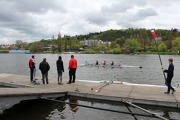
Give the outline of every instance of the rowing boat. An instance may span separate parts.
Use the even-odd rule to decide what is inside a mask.
[[[142,68],[142,66],[138,66],[126,65],[120,65],[122,64],[118,65],[104,65],[100,64],[102,65],[88,64],[82,64],[78,66],[83,67],[103,67],[116,68]]]

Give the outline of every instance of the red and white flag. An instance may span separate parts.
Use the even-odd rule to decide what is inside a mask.
[[[161,40],[162,39],[161,36],[158,36],[155,31],[155,29],[151,29],[151,33],[154,39],[157,40]]]
[[[157,37],[155,30],[156,29],[151,29],[151,33],[154,39],[155,38]]]

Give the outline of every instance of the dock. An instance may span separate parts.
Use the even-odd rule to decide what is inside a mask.
[[[167,90],[167,86],[160,86],[133,84],[128,84],[121,82],[115,82],[111,83],[103,82],[99,82],[83,81],[77,80],[76,83],[69,84],[65,84],[69,81],[63,79],[63,85],[58,85],[56,79],[53,79],[49,78],[49,85],[42,85],[42,79],[38,78],[37,82],[41,83],[40,85],[35,85],[31,83],[30,84],[29,76],[18,75],[8,74],[0,74],[0,86],[6,86],[0,88],[0,108],[3,107],[7,107],[3,104],[5,103],[16,102],[23,100],[38,99],[42,97],[45,98],[55,97],[74,96],[86,98],[113,101],[119,102],[128,101],[135,104],[138,104],[154,106],[160,106],[165,107],[180,108],[180,89],[176,87],[176,93],[174,94],[165,94],[163,93]],[[103,87],[101,86],[105,86],[97,92],[96,91],[97,89]]]

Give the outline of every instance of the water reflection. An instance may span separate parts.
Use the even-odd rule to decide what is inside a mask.
[[[170,119],[169,113],[166,111],[164,111],[163,117],[165,117],[169,119]]]
[[[72,103],[68,105],[71,107],[70,108],[71,111],[75,113],[78,111],[78,106],[77,108],[78,102],[78,100],[76,99],[71,98],[69,99],[69,103]]]
[[[43,100],[37,99],[39,100],[35,100],[21,101],[20,104],[15,105],[11,108],[4,111],[4,113],[0,115],[0,120],[45,120],[49,119],[49,115],[55,110],[57,109],[61,112],[64,111],[65,107],[64,107],[65,105],[64,104],[56,103],[49,101]]]
[[[51,101],[43,100],[35,100],[23,101],[9,109],[5,110],[3,114],[0,115],[0,120],[58,120],[62,119],[67,120],[73,120],[71,119],[78,120],[108,120],[120,120],[118,119],[125,120],[142,120],[146,119],[150,120],[154,120],[157,118],[150,118],[138,116],[119,113],[117,113],[106,111],[87,108],[78,106],[79,105],[84,105],[101,108],[110,109],[120,111],[130,112],[144,114],[143,112],[138,109],[132,108],[134,107],[125,106],[121,103],[117,102],[112,102],[96,100],[88,99],[84,99],[75,97],[71,97],[66,100],[66,102],[73,103],[73,104],[68,105],[64,103],[55,102]],[[152,111],[158,113],[164,114],[163,116],[167,118],[168,119],[175,119],[180,118],[180,113],[176,110],[178,109],[162,108],[153,107],[145,106],[140,106],[150,111]],[[59,99],[60,101],[63,99]]]

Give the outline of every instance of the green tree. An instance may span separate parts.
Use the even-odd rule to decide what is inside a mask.
[[[34,53],[39,52],[43,52],[43,48],[44,46],[42,42],[35,42],[30,45],[30,50]]]
[[[16,40],[16,46],[19,50],[20,49],[23,43],[21,40]]]
[[[125,42],[125,48],[131,53],[135,53],[138,49],[140,46],[140,45],[137,40],[138,39],[132,39],[134,38],[131,39],[127,39]]]
[[[58,52],[60,52],[61,54],[62,50],[62,42],[61,33],[58,34],[57,42],[58,46],[57,44],[58,48]]]
[[[107,49],[105,45],[103,44],[99,44],[101,45],[98,45],[94,48],[98,51],[106,51]]]
[[[119,45],[115,42],[117,41],[112,41],[110,47],[111,49],[119,47]]]
[[[121,46],[119,47],[123,47],[125,43],[125,39],[123,35],[121,38],[118,38],[114,41],[117,41],[115,42]]]
[[[56,48],[54,44],[53,46],[52,44],[51,49],[53,53],[53,55],[56,50]]]
[[[172,43],[173,45],[173,50],[177,52],[179,52],[180,55],[180,37],[176,37],[173,41]]]
[[[71,37],[71,47],[72,49],[76,49],[80,48],[80,43],[77,38],[78,37]]]
[[[119,47],[117,47],[113,49],[113,53],[116,54],[120,54],[121,52],[121,48]]]
[[[159,51],[163,52],[167,51],[167,47],[164,42],[161,42],[158,47]]]

